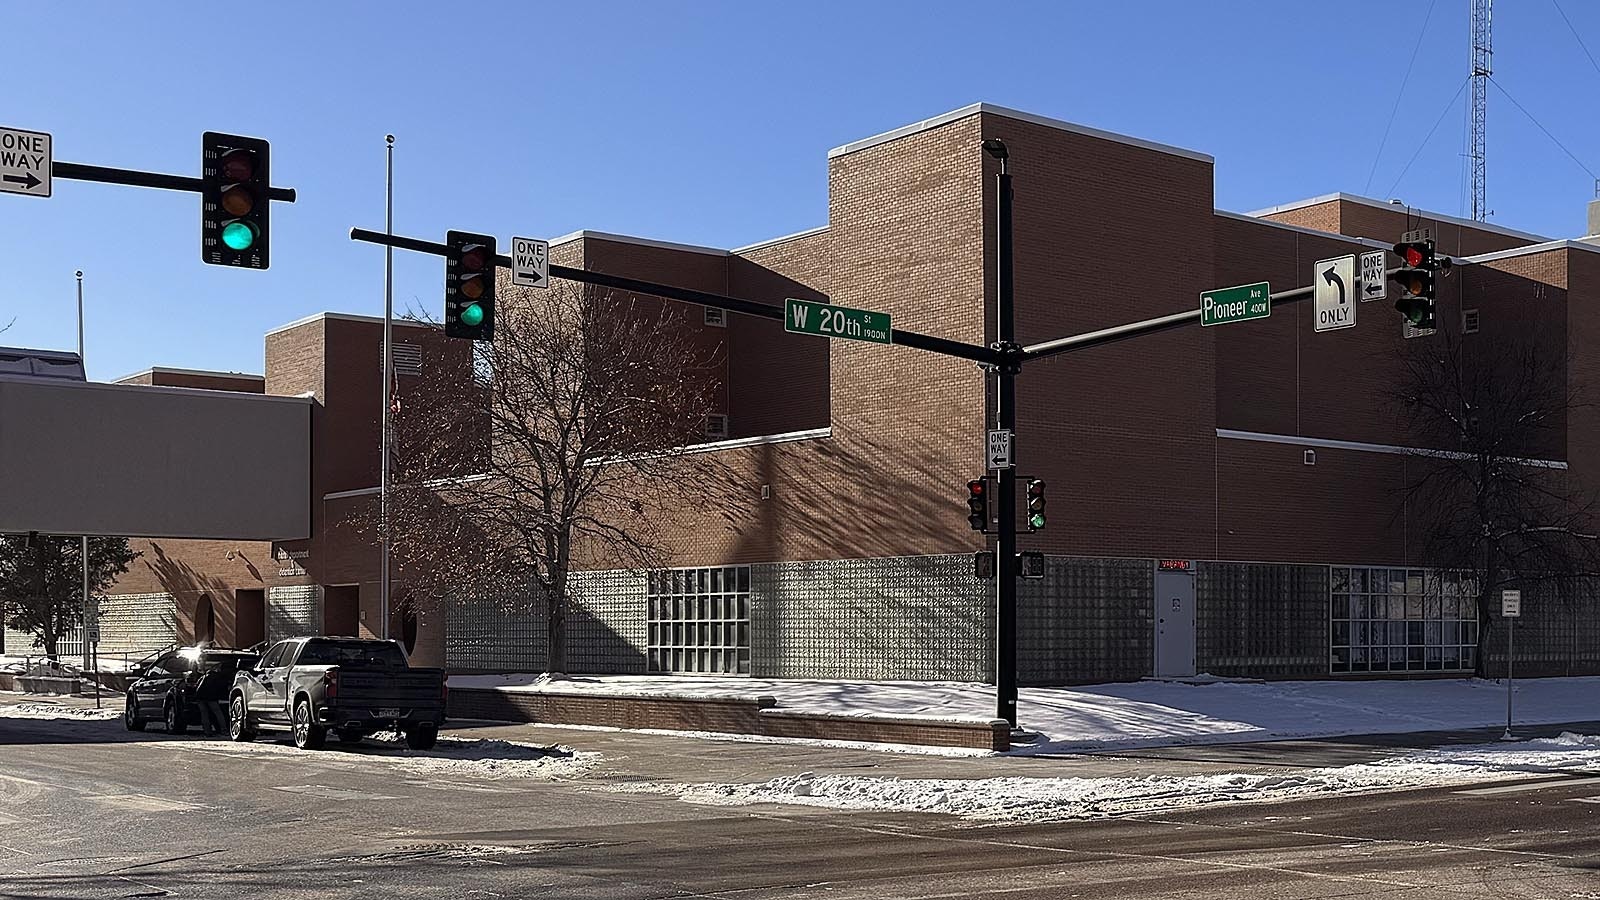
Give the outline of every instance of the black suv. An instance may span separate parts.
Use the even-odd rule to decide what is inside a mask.
[[[219,670],[225,682],[230,684],[237,670],[253,666],[260,656],[257,652],[197,646],[169,650],[142,664],[125,697],[124,724],[128,730],[142,731],[150,721],[164,722],[168,733],[183,734],[190,724],[201,722],[200,713],[192,692],[194,682],[207,671]]]

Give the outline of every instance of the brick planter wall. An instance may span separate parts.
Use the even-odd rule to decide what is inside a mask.
[[[696,697],[681,695],[615,695],[475,689],[455,689],[450,692],[448,714],[454,718],[473,718],[509,721],[745,734],[766,736],[959,747],[1002,751],[1009,749],[1010,728],[1002,721],[904,718],[891,716],[814,713],[776,708],[776,699],[766,696],[734,697]]]

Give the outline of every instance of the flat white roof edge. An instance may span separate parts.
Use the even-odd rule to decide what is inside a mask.
[[[1563,249],[1576,249],[1600,253],[1600,246],[1579,240],[1559,239],[1536,244],[1462,258],[1467,262],[1480,263],[1524,255],[1540,253]]]
[[[780,244],[825,232],[829,229],[828,224],[815,227],[731,249],[729,253],[735,255]]]
[[[1210,163],[1215,159],[1208,154],[1151,141],[984,102],[978,102],[939,115],[831,149],[827,158],[832,159],[938,127],[978,113],[989,113],[1065,131]]]
[[[307,403],[309,398],[302,397],[200,388],[159,385],[138,385],[109,382],[77,381],[58,378],[40,378],[33,376],[0,373],[0,381],[24,383],[32,385],[45,385],[104,390],[134,390],[147,393],[152,391],[190,395],[205,394],[220,398],[242,398],[247,401]]]
[[[1420,456],[1455,459],[1470,459],[1470,454],[1460,452],[1302,436],[1265,433],[1218,428],[1216,434],[1218,438],[1292,445],[1306,447],[1347,450],[1386,454]],[[1514,463],[1537,468],[1568,469],[1567,461],[1528,458],[1508,458]]]
[[[366,322],[381,324],[384,317],[326,311],[316,313],[269,330],[264,334],[271,335],[325,319]],[[392,319],[393,325],[408,327],[438,327],[429,323],[396,317]]]
[[[583,239],[591,239],[680,251],[700,253],[708,255],[727,257],[731,253],[724,249],[659,240],[627,235],[585,229],[572,232],[549,240],[548,243],[553,246]]]
[[[1327,238],[1369,247],[1389,249],[1392,245],[1369,238],[1355,237],[1298,226],[1225,210],[1215,209],[1214,214],[1222,217],[1257,225],[1293,231],[1317,237]]]
[[[156,373],[222,377],[245,380],[264,381],[264,375],[260,375],[248,373],[193,369],[176,367],[154,366],[118,379],[114,379],[112,383],[125,383],[131,379],[146,375],[152,375]]]
[[[1354,194],[1337,192],[1248,212],[1248,216],[1257,217],[1295,210],[1338,200],[1342,200],[1366,206],[1404,213],[1408,211],[1408,207]],[[1509,228],[1491,223],[1465,219],[1412,206],[1409,210],[1411,214],[1422,218],[1538,242],[1549,241],[1548,237]]]

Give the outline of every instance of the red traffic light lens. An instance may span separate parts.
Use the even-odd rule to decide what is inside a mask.
[[[1041,480],[1031,480],[1027,486],[1027,493],[1029,497],[1043,497],[1045,490],[1045,483]]]
[[[1404,251],[1404,257],[1407,265],[1414,267],[1421,265],[1423,258],[1423,254],[1422,249],[1414,245],[1407,245]]]
[[[986,492],[986,485],[984,481],[980,480],[972,480],[968,484],[969,493],[974,497],[980,497]]]
[[[483,245],[470,245],[464,248],[459,259],[462,266],[469,271],[477,272],[483,270],[488,263],[487,248]]]
[[[219,161],[218,170],[223,179],[230,181],[247,181],[253,178],[255,171],[255,163],[254,154],[247,150],[241,149],[233,149],[224,154]]]
[[[238,217],[245,216],[253,210],[254,202],[254,194],[248,187],[242,184],[233,184],[223,191],[220,200],[220,205],[231,215]]]

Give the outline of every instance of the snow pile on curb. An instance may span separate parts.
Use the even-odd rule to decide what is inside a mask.
[[[467,776],[491,779],[527,778],[554,779],[582,776],[600,760],[602,754],[575,750],[560,745],[543,745],[491,739],[472,739],[440,736],[434,748],[426,751],[410,750],[389,734],[369,736],[368,743],[345,748],[330,736],[326,748],[313,754],[320,761],[358,762],[364,765],[383,765],[409,773],[428,776]],[[245,743],[217,740],[154,742],[152,746],[244,756],[269,754],[306,759],[308,753],[282,741],[264,739]]]
[[[979,821],[1043,822],[1101,818],[1188,808],[1216,803],[1286,801],[1314,795],[1345,794],[1442,786],[1600,770],[1600,737],[1566,733],[1557,738],[1516,743],[1465,746],[1407,754],[1376,763],[1263,774],[1236,773],[1180,776],[1049,778],[1007,777],[979,779],[906,779],[802,773],[757,784],[688,784],[650,783],[612,787],[616,791],[665,794],[692,803],[729,806],[774,803],[844,809],[948,814]]]
[[[89,721],[113,720],[121,718],[121,709],[82,707],[41,702],[27,702],[14,704],[0,704],[0,718],[51,719]]]

